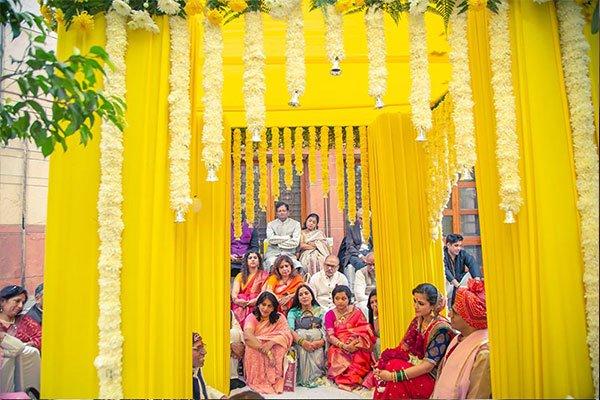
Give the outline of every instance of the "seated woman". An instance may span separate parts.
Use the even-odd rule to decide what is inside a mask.
[[[23,391],[27,388],[32,387],[39,391],[40,383],[40,356],[42,333],[40,325],[27,315],[20,314],[27,299],[27,292],[23,287],[12,285],[3,288],[0,292],[0,352],[2,356],[0,363],[0,392]]]
[[[244,319],[254,310],[256,304],[256,300],[264,284],[268,278],[268,274],[263,268],[263,260],[259,253],[255,251],[248,251],[243,258],[241,268],[241,272],[235,277],[231,293],[232,303],[231,308],[237,320],[243,328]]]
[[[244,337],[246,345],[244,360],[244,368],[247,384],[251,389],[260,393],[282,393],[284,385],[283,370],[283,361],[292,343],[292,334],[284,316],[277,312],[278,303],[276,298],[271,292],[264,292],[258,297],[256,309],[246,318],[244,330]]]
[[[293,262],[289,256],[285,255],[279,255],[276,259],[273,265],[273,273],[268,279],[263,287],[263,291],[269,291],[273,293],[277,296],[279,307],[279,311],[286,314],[290,308],[295,294],[300,285],[304,283],[303,279],[293,267]]]
[[[328,340],[331,345],[328,351],[328,368],[327,377],[332,380],[342,389],[350,391],[363,387],[370,388],[371,379],[366,379],[371,370],[372,350],[376,339],[371,327],[360,310],[356,307],[350,304],[351,292],[347,286],[340,285],[333,288],[332,295],[335,306],[332,310],[328,311],[325,317],[325,324]]]
[[[400,399],[404,398],[419,399],[429,399],[434,388],[437,365],[443,357],[449,343],[454,335],[448,320],[438,313],[445,307],[445,298],[436,287],[428,283],[422,283],[412,290],[415,313],[415,317],[410,324],[406,333],[400,344],[395,348],[386,350],[382,353],[374,374],[379,383],[374,395],[374,399]]]
[[[373,349],[373,353],[376,360],[378,360],[381,352],[380,347],[380,334],[378,314],[378,309],[377,296],[376,289],[373,289],[370,293],[368,297],[367,305],[368,311],[368,320],[370,324],[377,339]]]
[[[313,275],[321,270],[321,267],[326,257],[331,253],[324,233],[318,229],[319,217],[316,213],[310,213],[307,217],[304,223],[303,229],[301,232],[300,240],[297,257],[300,262],[307,270],[308,274]]]
[[[296,381],[298,385],[306,387],[315,387],[326,383],[323,379],[326,373],[325,356],[325,347],[326,343],[324,326],[323,321],[325,313],[316,300],[311,288],[308,285],[304,284],[299,287],[294,298],[292,306],[287,316],[289,326],[291,328],[297,354],[297,363],[298,367]]]

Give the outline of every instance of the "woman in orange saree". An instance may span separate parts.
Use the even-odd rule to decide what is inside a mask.
[[[325,317],[325,326],[329,343],[331,344],[328,351],[327,360],[328,368],[327,375],[329,379],[334,381],[342,389],[350,391],[364,387],[371,388],[371,373],[372,350],[376,339],[371,327],[360,309],[350,304],[351,292],[347,286],[339,285],[334,288],[332,292],[335,308],[329,311]]]
[[[235,317],[243,329],[245,319],[255,308],[257,298],[261,292],[263,286],[268,278],[268,274],[263,268],[263,260],[259,253],[255,251],[249,251],[244,257],[242,262],[241,271],[234,280],[231,296],[231,308]]]
[[[273,274],[269,277],[264,286],[263,290],[269,291],[275,294],[278,300],[279,306],[279,311],[286,315],[292,304],[295,293],[304,282],[302,278],[293,267],[293,261],[289,256],[281,255],[275,261],[273,265]]]
[[[283,370],[283,364],[284,358],[291,346],[293,338],[285,317],[277,311],[277,300],[271,292],[264,292],[257,298],[257,306],[251,314],[246,318],[244,332],[246,346],[244,360],[244,367],[246,382],[251,389],[257,392],[265,394],[274,393],[282,393],[284,385]]]

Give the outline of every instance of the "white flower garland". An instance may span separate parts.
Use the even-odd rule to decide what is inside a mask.
[[[419,135],[416,140],[422,141],[425,140],[425,133],[431,129],[432,125],[430,103],[430,78],[428,70],[428,58],[426,38],[426,29],[424,17],[424,13],[428,2],[423,0],[412,0],[410,7],[410,11],[408,15],[409,50],[410,56],[409,63],[410,67],[411,89],[409,99],[411,106],[411,110],[412,122]]]
[[[132,29],[142,29],[155,34],[159,34],[159,29],[157,25],[148,12],[144,10],[132,10],[130,15],[132,19],[126,24]]]
[[[383,107],[382,98],[386,91],[387,70],[386,63],[386,48],[384,24],[384,15],[383,10],[379,7],[369,7],[365,14],[366,35],[367,41],[369,65],[368,81],[369,83],[369,90],[368,94],[382,102],[376,107],[380,108]]]
[[[202,140],[203,147],[202,154],[202,160],[207,169],[207,181],[216,181],[217,177],[216,173],[220,167],[223,157],[223,153],[222,144],[224,140],[223,133],[223,117],[222,102],[223,76],[223,60],[222,55],[223,49],[222,26],[211,23],[207,17],[203,22],[204,30],[204,46],[205,58],[203,66],[203,78],[202,82],[204,93],[203,100],[204,106]]]
[[[331,73],[334,75],[338,75],[342,72],[338,64],[345,58],[343,34],[343,21],[342,14],[337,11],[333,5],[327,4],[325,7],[324,18],[325,16],[325,45],[327,58],[332,65]]]
[[[127,17],[130,15],[132,10],[128,3],[122,0],[113,0],[112,5],[112,9],[118,13],[120,15]]]
[[[596,399],[599,392],[599,306],[599,278],[598,274],[599,258],[598,238],[599,234],[599,192],[598,157],[596,145],[594,141],[595,131],[591,84],[588,65],[589,59],[588,54],[589,46],[583,34],[585,23],[580,6],[573,1],[558,0],[556,4],[559,23],[560,41],[566,90],[569,107],[578,195],[578,206],[581,223],[581,240],[584,265],[584,282],[586,302],[588,335],[587,339],[589,348]]]
[[[472,99],[471,80],[469,65],[467,30],[467,12],[459,14],[455,11],[451,17],[448,38],[448,42],[451,48],[449,56],[452,66],[452,77],[449,87],[449,91],[454,101],[454,107],[453,116],[456,134],[456,140],[455,145],[457,161],[463,179],[470,179],[470,172],[476,161],[476,155],[473,114],[472,109],[474,104]]]
[[[158,0],[157,5],[158,9],[162,12],[169,15],[175,15],[179,13],[181,9],[181,8],[178,2],[174,0]]]
[[[508,12],[509,6],[507,2],[502,2],[498,5],[498,13],[491,13],[489,26],[490,54],[492,77],[491,81],[494,94],[494,103],[496,114],[496,153],[500,186],[499,192],[501,200],[500,207],[506,213],[505,223],[512,223],[522,204],[521,189],[519,170],[519,146],[516,128],[516,116],[511,67],[512,63],[510,41],[509,19]]]
[[[103,122],[101,126],[102,132],[100,142],[100,161],[101,173],[97,207],[98,211],[99,257],[98,261],[99,309],[98,324],[99,332],[98,349],[99,353],[94,362],[99,380],[99,398],[115,399],[123,398],[122,375],[122,351],[123,337],[121,331],[120,274],[122,266],[122,253],[121,242],[124,225],[122,217],[122,175],[123,153],[122,133],[111,123]],[[115,66],[114,70],[106,69],[104,88],[106,94],[125,100],[126,88],[126,71],[125,54],[127,46],[126,18],[114,11],[109,11],[106,15],[106,50]]]
[[[269,10],[269,14],[275,19],[283,19],[288,18],[297,7],[301,7],[301,0],[264,0],[264,4]]]
[[[253,141],[260,141],[260,131],[264,128],[266,111],[264,103],[264,96],[266,89],[264,73],[264,66],[265,56],[263,46],[263,26],[261,13],[257,11],[252,11],[245,14],[245,46],[243,58],[245,69],[243,77],[244,81],[243,89],[247,126],[249,131],[251,132]]]
[[[304,93],[306,81],[306,68],[304,60],[305,42],[303,30],[303,21],[302,6],[301,2],[297,2],[296,6],[290,10],[287,21],[286,36],[286,79],[288,92],[292,98],[288,105],[295,107],[299,106],[299,102],[298,98]]]
[[[189,87],[190,83],[190,43],[187,18],[179,17],[169,17],[170,37],[170,61],[171,67],[169,79],[170,83],[169,106],[169,129],[171,137],[169,152],[170,166],[170,207],[176,214],[176,222],[183,222],[185,213],[192,202],[190,191],[190,184],[189,171],[191,135],[190,130],[190,116],[191,108]]]

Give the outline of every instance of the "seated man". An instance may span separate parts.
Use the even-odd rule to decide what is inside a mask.
[[[333,300],[331,294],[334,288],[338,285],[343,285],[348,286],[348,282],[346,277],[338,271],[340,262],[337,256],[333,255],[329,255],[324,260],[321,271],[318,272],[310,278],[309,285],[313,291],[319,304],[326,312],[334,307]]]
[[[26,344],[17,338],[0,330],[0,393],[15,392],[21,392],[31,388],[39,392],[40,382],[40,354],[37,348]]]
[[[473,256],[463,249],[463,236],[459,234],[449,234],[446,238],[446,244],[443,251],[444,257],[444,263],[446,282],[446,293],[448,301],[448,308],[452,310],[452,305],[454,301],[454,296],[455,290],[459,287],[467,285],[468,279],[473,278],[480,280],[482,276],[480,268]]]
[[[201,369],[205,361],[206,352],[205,345],[202,338],[198,333],[194,332],[192,335],[193,339],[192,355],[193,377],[193,400],[208,399],[225,399],[226,397],[224,394],[206,384],[203,378]]]
[[[242,233],[240,238],[235,238],[233,222],[231,224],[231,243],[230,250],[231,272],[231,280],[232,278],[231,286],[233,283],[233,279],[240,273],[243,256],[249,251],[254,251],[258,252],[259,248],[259,244],[258,233],[256,229],[251,228],[245,221],[242,226]]]
[[[492,399],[487,322],[486,304],[483,281],[478,281],[471,279],[468,283],[468,288],[461,287],[457,290],[454,304],[450,314],[452,327],[461,333],[453,338],[438,368],[438,375],[434,390],[431,398],[444,399],[463,399],[467,398]]]
[[[358,209],[355,224],[346,228],[346,236],[344,240],[345,244],[345,251],[343,263],[344,273],[347,276],[351,289],[354,285],[355,273],[364,267],[366,254],[373,251],[373,242],[371,234],[367,241],[363,236],[363,214],[362,209]]]
[[[269,270],[279,255],[287,255],[292,259],[295,268],[304,272],[303,266],[296,258],[295,253],[300,241],[301,227],[298,221],[289,218],[289,204],[280,201],[275,204],[277,216],[275,220],[268,223],[266,233],[266,238],[268,245],[265,254],[265,265],[267,270]]]
[[[35,290],[35,304],[31,307],[27,313],[27,315],[34,319],[41,327],[42,325],[43,301],[43,283],[37,286]]]
[[[365,264],[366,268],[361,269],[356,273],[354,286],[355,304],[364,314],[368,319],[368,309],[367,305],[369,294],[376,288],[375,266],[374,253],[370,252],[365,257]]]
[[[243,360],[245,346],[243,338],[243,332],[239,323],[233,314],[233,312],[230,312],[230,365],[230,389],[233,390],[245,386],[245,383],[240,378],[239,368],[242,364],[239,362]]]

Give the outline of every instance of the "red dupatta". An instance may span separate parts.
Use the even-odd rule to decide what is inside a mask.
[[[257,270],[251,278],[247,281],[245,285],[240,281],[240,291],[237,296],[239,299],[248,300],[252,300],[259,296],[263,286],[268,277],[268,273],[264,270]],[[233,303],[232,302],[231,308],[235,316],[243,329],[244,326],[245,318],[254,310],[255,306],[251,306],[241,307]]]

